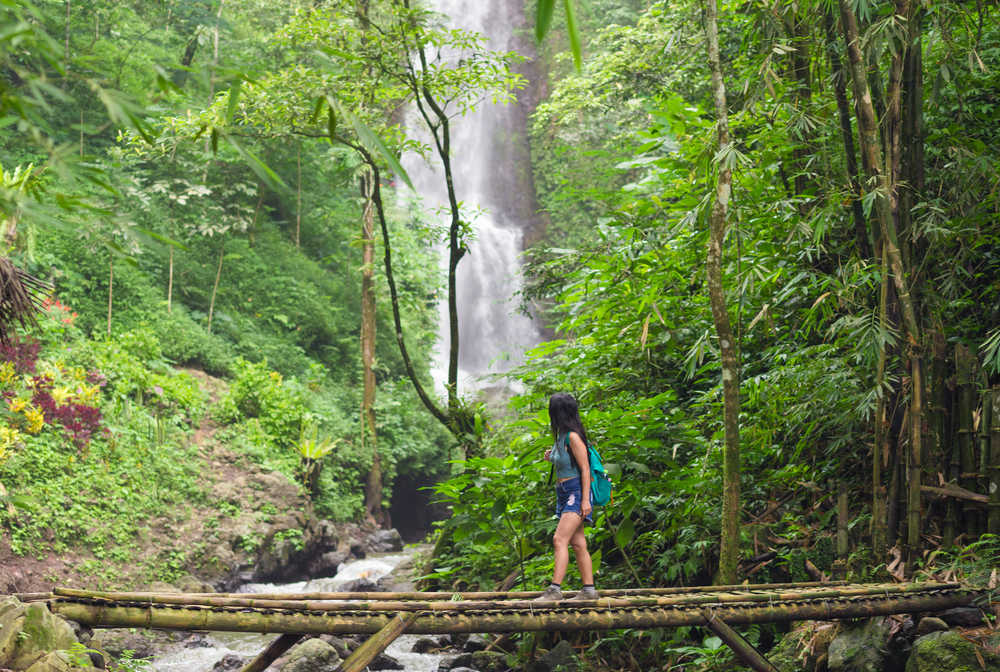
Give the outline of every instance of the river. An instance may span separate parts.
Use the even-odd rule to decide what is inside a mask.
[[[211,672],[215,664],[229,654],[250,658],[260,653],[277,635],[265,634],[212,632],[196,646],[175,645],[154,658],[152,668],[157,672]],[[412,550],[398,554],[375,556],[345,563],[334,577],[284,584],[246,584],[239,592],[279,592],[284,593],[335,592],[348,582],[362,578],[374,581],[388,575],[405,560],[412,556]],[[415,654],[411,650],[419,637],[415,635],[402,635],[387,649],[386,654],[399,661],[407,672],[435,672],[444,654]]]

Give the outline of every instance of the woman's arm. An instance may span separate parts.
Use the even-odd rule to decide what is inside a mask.
[[[570,449],[581,471],[581,514],[585,517],[591,513],[592,507],[590,500],[591,480],[591,475],[589,465],[589,453],[587,448],[580,436],[575,432],[570,432],[569,437]]]

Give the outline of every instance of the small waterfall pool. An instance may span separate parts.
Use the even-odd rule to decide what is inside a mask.
[[[278,635],[266,634],[213,632],[208,634],[197,646],[177,644],[156,656],[152,662],[152,670],[159,672],[211,672],[216,663],[231,654],[251,658],[260,653]],[[316,592],[336,592],[347,582],[362,578],[376,581],[392,572],[401,562],[409,558],[411,554],[405,553],[377,556],[345,563],[335,576],[287,584],[246,584],[239,592],[274,592],[293,593]],[[398,660],[408,672],[435,672],[444,654],[414,654],[411,649],[419,637],[415,635],[402,635],[387,649],[386,654]]]

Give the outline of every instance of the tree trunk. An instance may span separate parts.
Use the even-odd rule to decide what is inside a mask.
[[[296,213],[295,238],[294,237],[296,249],[300,249],[301,210],[302,196],[302,186],[301,181],[302,177],[301,168],[301,141],[297,145],[296,161],[297,173]],[[370,205],[370,195],[366,197],[366,212]]]
[[[113,279],[114,275],[113,270],[113,255],[109,259],[109,279],[108,300],[107,323],[106,335],[110,338],[111,333],[113,298]]]
[[[170,246],[169,252],[168,271],[168,282],[167,311],[168,315],[171,314],[172,306],[172,293],[174,269],[174,251],[173,246]]]
[[[376,328],[376,300],[374,288],[374,245],[373,174],[369,171],[361,178],[361,191],[364,198],[364,207],[362,227],[362,272],[361,295],[362,312],[361,319],[361,347],[363,367],[363,392],[361,412],[361,439],[363,452],[366,440],[371,449],[373,463],[368,474],[365,492],[365,506],[367,514],[375,521],[381,523],[383,517],[382,504],[382,478],[379,453],[377,446],[375,405],[376,393],[376,381],[374,372]]]
[[[723,466],[722,533],[720,543],[720,559],[718,580],[723,583],[735,583],[739,552],[740,465],[739,426],[739,369],[737,345],[734,339],[723,286],[722,249],[727,229],[727,212],[733,178],[725,159],[720,163],[714,199],[710,215],[710,235],[706,265],[707,280],[714,323],[720,344],[724,401],[724,417],[725,439]],[[720,154],[730,148],[726,92],[721,70],[719,51],[716,0],[705,0],[707,45],[718,131]]]
[[[208,317],[207,329],[208,333],[212,333],[212,326],[214,311],[214,307],[216,299],[218,286],[220,281],[223,262],[224,248],[224,243],[220,246],[218,263],[217,272],[213,286],[210,302]]]
[[[873,494],[872,515],[872,542],[873,554],[876,562],[882,562],[886,557],[890,530],[889,515],[893,505],[887,498],[887,492],[883,483],[882,470],[883,466],[887,466],[890,452],[890,430],[888,414],[888,400],[885,388],[885,374],[887,359],[887,345],[884,339],[880,339],[876,378],[878,392],[875,422],[872,470],[872,490]],[[887,256],[882,245],[879,305],[879,327],[884,333],[888,328],[888,287]]]

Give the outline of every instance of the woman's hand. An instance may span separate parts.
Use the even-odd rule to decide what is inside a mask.
[[[581,517],[585,518],[591,514],[593,509],[589,500],[590,499],[586,497],[581,500]]]
[[[552,455],[552,449],[550,448],[545,451],[544,455],[544,459],[551,462],[552,460],[551,453]]]

